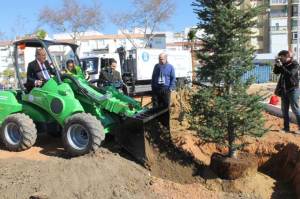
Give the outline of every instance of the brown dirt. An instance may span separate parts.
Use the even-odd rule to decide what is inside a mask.
[[[253,84],[249,87],[247,91],[249,95],[250,94],[257,94],[265,98],[267,98],[271,96],[273,93],[274,95],[274,91],[276,87],[276,83],[264,83],[262,84]]]
[[[205,186],[206,187],[217,192],[221,191],[248,194],[252,197],[265,198],[294,198],[294,192],[291,186],[288,185],[284,182],[275,180],[270,177],[259,172],[253,176],[242,178],[232,181],[221,180],[217,178],[208,169],[202,172],[202,176],[206,179]],[[281,118],[275,117],[265,113],[263,114],[266,119],[266,126],[270,130],[261,138],[256,138],[244,137],[238,142],[248,143],[243,150],[244,152],[253,154],[259,159],[259,166],[261,166],[268,160],[275,155],[288,143],[297,143],[300,147],[300,137],[291,133],[285,134],[280,130],[283,126],[283,122]],[[189,125],[186,118],[180,122],[179,120],[180,110],[173,107],[171,124],[173,141],[175,142],[178,147],[193,155],[196,160],[205,164],[206,165],[210,165],[210,158],[213,153],[227,153],[227,148],[211,143],[203,143],[196,135],[194,131],[189,130]],[[250,89],[252,93],[262,90],[261,92],[271,95],[275,84],[272,83],[265,86],[256,85]],[[291,129],[292,131],[297,129],[296,125],[291,124]],[[173,97],[172,100],[176,100],[174,104],[178,103],[178,97]],[[184,103],[188,103],[186,99]]]
[[[21,158],[16,158],[0,159],[0,167],[1,165],[0,173],[1,177],[0,184],[1,189],[0,198],[14,198],[23,199],[28,198],[36,193],[41,193],[51,198],[100,198],[131,198],[143,198],[141,197],[153,198],[158,196],[149,190],[150,174],[138,165],[122,158],[118,155],[104,149],[102,149],[95,154],[77,158],[67,159],[52,157],[45,161],[32,160]]]

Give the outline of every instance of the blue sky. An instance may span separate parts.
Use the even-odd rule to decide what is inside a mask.
[[[5,38],[12,38],[18,34],[30,33],[39,25],[37,20],[39,11],[46,5],[52,8],[58,7],[62,4],[62,0],[51,0],[46,1],[38,0],[7,0],[1,1],[0,22],[0,31],[5,33]],[[168,26],[164,27],[163,30],[176,32],[181,31],[186,27],[196,25],[197,21],[196,15],[193,12],[193,8],[191,4],[194,0],[174,0],[176,3],[177,9]],[[99,0],[105,13],[110,14],[110,12],[125,11],[130,10],[131,8],[130,0]],[[113,34],[117,32],[117,28],[106,18],[105,22],[102,29],[98,30],[99,31],[106,34]],[[93,0],[77,0],[81,3],[86,4],[91,4]],[[52,34],[53,32],[47,27],[45,27],[46,31]]]

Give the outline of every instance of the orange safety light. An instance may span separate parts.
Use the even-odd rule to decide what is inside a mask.
[[[24,50],[26,47],[25,43],[22,43],[17,46],[22,50]]]

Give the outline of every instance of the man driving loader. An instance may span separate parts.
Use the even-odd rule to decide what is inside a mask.
[[[117,89],[122,90],[124,94],[127,94],[127,90],[126,86],[123,82],[120,74],[121,73],[116,70],[117,65],[117,61],[113,59],[110,62],[110,63],[109,67],[107,67],[101,70],[100,75],[99,73],[98,87],[112,86],[116,88]]]
[[[45,82],[51,78],[51,75],[55,75],[55,72],[53,68],[51,68],[49,63],[46,59],[46,53],[45,49],[41,48],[37,48],[36,51],[35,55],[36,59],[28,64],[27,73],[27,81],[25,85],[28,91],[31,91],[34,87],[38,87],[42,86],[44,82]]]
[[[117,71],[116,70],[117,65],[117,61],[113,59],[113,60],[110,61],[110,66],[102,69],[99,75],[99,80],[98,84],[103,85],[101,86],[106,86],[111,85],[116,82],[122,82],[122,80],[119,72]]]

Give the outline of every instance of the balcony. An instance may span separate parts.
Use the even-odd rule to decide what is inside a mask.
[[[298,30],[298,26],[292,26],[291,29],[291,31],[297,31]]]
[[[288,5],[288,0],[271,0],[270,3],[271,6],[278,5]]]
[[[276,33],[274,34],[279,33],[287,33],[287,26],[271,26],[271,33]]]
[[[286,12],[276,12],[272,13],[271,11],[270,16],[271,18],[275,18],[288,17],[288,13]]]
[[[297,39],[292,39],[292,44],[297,44]]]
[[[298,4],[299,2],[299,0],[292,0],[292,4]]]

